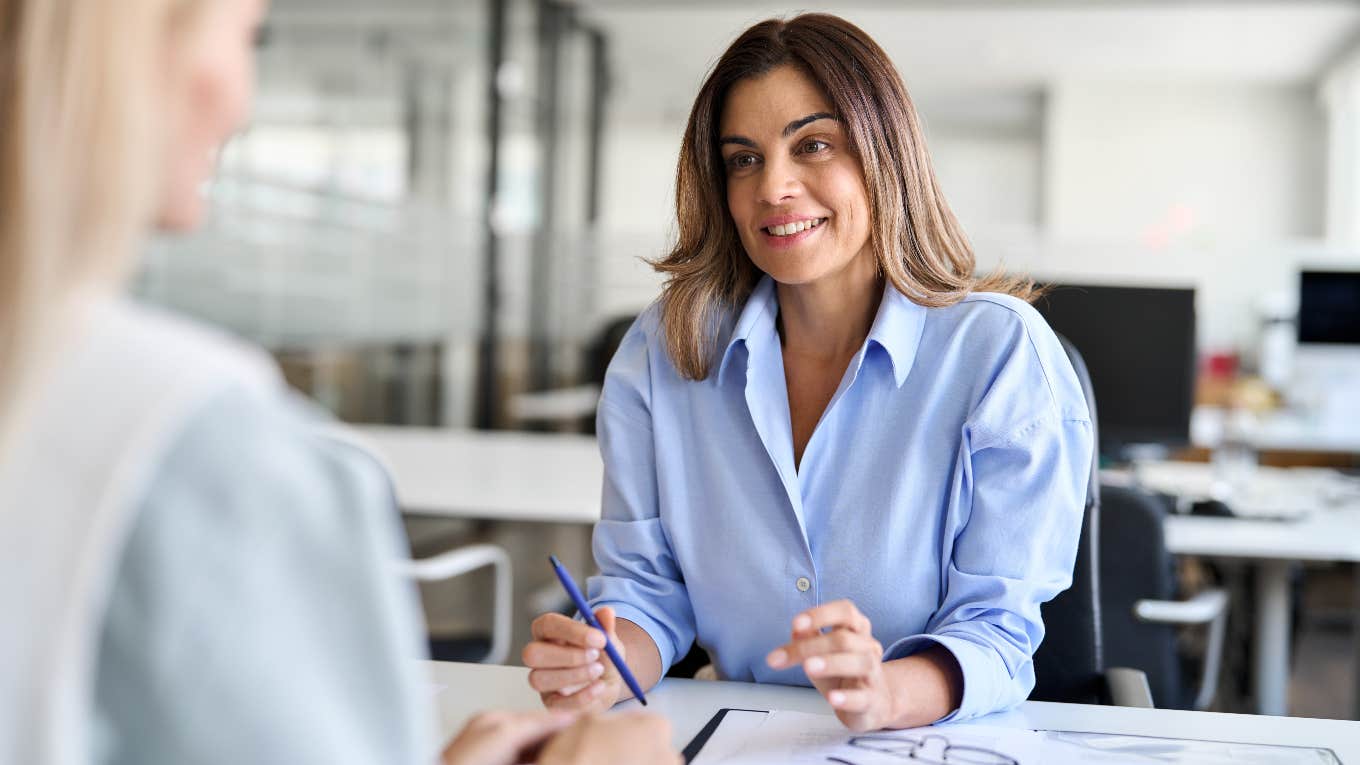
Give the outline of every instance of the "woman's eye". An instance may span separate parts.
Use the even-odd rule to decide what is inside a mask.
[[[823,141],[813,139],[803,142],[801,149],[802,153],[808,154],[823,151],[830,147],[827,143]]]
[[[727,163],[730,168],[735,169],[744,169],[755,165],[756,159],[754,155],[744,153],[735,155],[728,159]]]

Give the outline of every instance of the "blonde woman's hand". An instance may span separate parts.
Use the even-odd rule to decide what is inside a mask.
[[[522,654],[523,663],[530,668],[529,682],[548,708],[585,712],[600,712],[609,708],[624,696],[625,688],[621,677],[604,651],[606,633],[622,658],[626,659],[624,646],[616,633],[616,618],[613,608],[602,607],[594,613],[605,632],[559,614],[545,614],[535,619],[531,626],[533,641],[526,646]]]
[[[615,714],[586,716],[550,740],[543,749],[537,761],[538,765],[680,765],[684,761],[671,747],[671,726],[663,717],[643,712],[627,712]]]
[[[564,729],[575,720],[575,715],[561,711],[516,712],[494,711],[480,714],[472,718],[446,747],[441,756],[441,765],[517,765],[531,761],[542,745],[554,734]]]

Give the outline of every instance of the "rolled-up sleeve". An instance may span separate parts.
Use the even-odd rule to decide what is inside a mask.
[[[657,645],[664,671],[688,650],[695,636],[693,607],[660,515],[655,444],[650,420],[648,352],[645,335],[636,325],[624,340],[608,371],[597,418],[597,431],[604,467],[602,518],[594,530],[593,551],[600,574],[588,580],[588,592],[592,607],[611,606],[619,616],[642,627]]]
[[[961,706],[943,720],[964,720],[1016,705],[1027,697],[1035,683],[1032,657],[1045,633],[1039,607],[1070,585],[1084,507],[1093,444],[1089,419],[1065,418],[1054,414],[1025,425],[998,439],[979,435],[975,444],[965,433],[953,504],[967,515],[944,560],[944,591],[941,605],[924,634],[905,637],[887,648],[885,661],[904,657],[937,643],[951,652],[961,668],[964,685]]]

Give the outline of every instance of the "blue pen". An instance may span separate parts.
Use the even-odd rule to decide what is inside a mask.
[[[605,652],[618,670],[622,678],[637,699],[645,706],[647,702],[640,686],[596,618],[588,603],[569,573],[555,556],[550,556],[550,561],[557,576],[578,610],[588,625],[600,630],[606,639]]]

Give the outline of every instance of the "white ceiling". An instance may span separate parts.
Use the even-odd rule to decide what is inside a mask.
[[[1201,2],[1114,1],[958,0],[950,3],[858,0],[820,4],[817,9],[838,13],[870,32],[892,57],[916,95],[980,92],[1000,94],[1037,93],[1048,83],[1062,79],[1185,80],[1285,83],[1312,82],[1340,52],[1360,43],[1360,2],[1332,0]],[[759,0],[737,3],[708,0],[579,0],[584,16],[609,34],[614,75],[616,116],[672,120],[685,114],[708,67],[743,28],[766,17],[790,14],[790,6]]]

